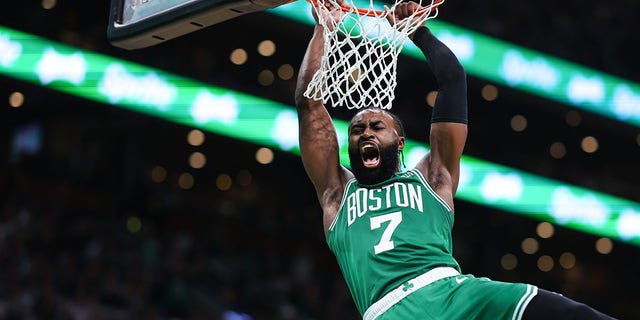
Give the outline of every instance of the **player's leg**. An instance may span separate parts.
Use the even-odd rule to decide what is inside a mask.
[[[538,293],[527,306],[523,314],[522,320],[554,320],[569,319],[582,320],[615,319],[594,309],[587,305],[575,301],[562,295],[538,288]]]

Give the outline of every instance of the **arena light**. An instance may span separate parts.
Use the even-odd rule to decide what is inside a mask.
[[[490,37],[444,22],[438,18],[427,22],[435,35],[452,48],[469,74],[523,91],[636,126],[640,126],[640,84],[557,58]],[[296,1],[291,3],[265,11],[306,24],[314,24],[307,1]],[[408,42],[401,53],[422,60],[424,56],[416,46]],[[441,10],[446,10],[446,4]]]
[[[52,42],[30,34],[0,27],[0,74],[80,97],[150,115],[192,127],[292,153],[299,153],[297,116],[294,109],[290,106],[199,82],[145,66]],[[604,237],[608,237],[640,246],[640,203],[553,180],[476,158],[465,156],[462,160],[462,173],[457,198],[519,214]],[[405,147],[407,163],[411,168],[428,150],[428,146],[408,139]],[[336,120],[342,162],[348,165],[346,129],[348,125],[346,121]]]

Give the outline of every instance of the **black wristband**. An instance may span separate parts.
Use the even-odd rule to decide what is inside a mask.
[[[447,122],[468,123],[467,108],[467,93],[466,74],[462,66],[455,55],[447,46],[434,36],[427,27],[419,27],[414,34],[413,41],[421,50],[427,59],[427,63],[432,71],[438,83],[438,94],[432,115],[431,122]]]

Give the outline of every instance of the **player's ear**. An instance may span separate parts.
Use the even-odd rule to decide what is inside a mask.
[[[404,148],[405,144],[405,138],[402,136],[399,137],[398,146],[398,152],[402,152]]]

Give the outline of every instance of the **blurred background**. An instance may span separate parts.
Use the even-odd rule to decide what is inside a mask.
[[[232,137],[186,123],[180,118],[150,116],[104,101],[71,94],[70,83],[24,80],[25,71],[7,71],[12,52],[7,30],[0,33],[0,171],[0,319],[358,319],[357,311],[322,234],[320,207],[298,156],[269,144]],[[112,46],[106,38],[110,4],[106,1],[29,0],[8,4],[0,13],[0,25],[83,51],[87,57],[98,54],[146,66],[210,85],[292,107],[297,71],[313,26],[269,11],[245,15],[152,47],[131,51]],[[640,103],[628,103],[632,115],[618,119],[609,117],[469,72],[470,133],[464,154],[636,203],[640,198],[640,130],[637,123]],[[621,319],[640,319],[639,233],[623,238],[581,231],[571,225],[473,201],[457,199],[453,250],[464,272],[499,280],[531,283],[561,293]],[[640,82],[638,19],[640,4],[636,1],[567,1],[550,4],[524,0],[515,2],[495,1],[445,2],[437,20],[618,77],[631,84]],[[408,138],[426,144],[431,112],[427,95],[437,87],[424,61],[404,55],[398,61],[398,85],[394,110],[404,121]],[[336,119],[349,120],[350,111],[335,108],[331,113]],[[640,219],[629,219],[628,230],[640,230]],[[62,73],[69,59],[54,62]],[[97,82],[88,82],[80,88],[96,87]]]

